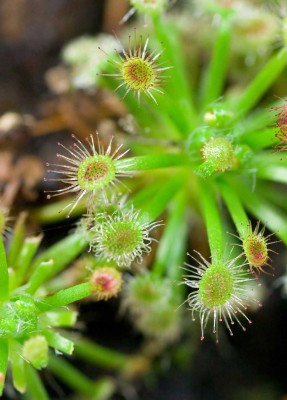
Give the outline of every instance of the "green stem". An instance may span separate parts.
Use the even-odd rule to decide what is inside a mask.
[[[268,164],[276,166],[283,165],[283,166],[287,166],[287,158],[282,156],[284,154],[281,152],[275,152],[269,149],[264,150],[260,151],[262,152],[258,152],[254,155],[253,164],[258,168],[266,165],[266,161],[268,158]]]
[[[24,393],[26,389],[26,378],[25,361],[21,356],[21,347],[20,343],[16,342],[15,340],[11,340],[9,344],[9,354],[12,373],[14,387],[21,393]]]
[[[187,203],[186,192],[182,189],[175,198],[173,206],[169,214],[165,228],[158,247],[153,265],[152,274],[158,276],[163,276],[166,270],[168,276],[173,280],[175,280],[179,277],[180,271],[179,265],[181,265],[183,261],[185,253],[187,232],[187,224],[186,207]]]
[[[60,212],[70,204],[71,204],[72,198],[66,198],[65,199],[49,204],[35,210],[31,214],[32,218],[36,220],[38,223],[45,224],[52,224],[61,221],[66,220],[66,213]],[[77,217],[83,214],[87,208],[87,199],[85,198],[78,202],[78,203],[70,215],[70,219]]]
[[[80,339],[73,339],[74,343],[74,355],[88,362],[93,363],[102,367],[107,368],[113,369],[117,369],[121,370],[125,368],[130,359],[131,358],[115,351],[100,345],[92,342],[86,339],[78,338]]]
[[[253,112],[247,117],[244,119],[239,121],[236,125],[234,130],[237,136],[242,135],[248,136],[251,132],[251,134],[255,131],[263,130],[267,127],[273,126],[276,121],[276,112],[272,111],[271,113],[272,108],[278,107],[282,103],[281,99],[279,103],[278,101],[272,103],[268,108],[260,108]]]
[[[176,101],[173,106],[178,110],[178,113],[181,117],[179,128],[182,134],[185,135],[189,134],[191,129],[194,128],[197,117],[191,96],[190,88],[184,64],[183,52],[180,46],[179,32],[176,30],[175,26],[167,23],[162,17],[162,15],[153,15],[152,18],[153,26],[157,39],[162,42],[165,50],[161,58],[167,61],[175,67],[168,71],[170,78],[166,85],[166,90],[171,94],[172,98],[176,98]]]
[[[221,262],[222,260],[224,247],[223,246],[223,230],[221,221],[221,217],[213,190],[209,187],[211,186],[202,181],[201,183],[200,198],[201,203],[202,207],[202,212],[205,220],[207,232],[211,255],[212,261],[214,263]]]
[[[0,303],[1,301],[5,301],[8,299],[9,295],[9,281],[8,268],[7,264],[6,257],[5,249],[3,241],[3,237],[4,236],[0,235]]]
[[[168,168],[176,166],[188,165],[188,158],[186,154],[175,154],[157,154],[127,158],[120,160],[116,161],[115,165],[118,171],[144,171],[153,169]]]
[[[34,368],[27,364],[26,367],[26,371],[28,390],[29,397],[27,397],[27,399],[32,400],[49,400],[49,398],[41,379],[38,373]]]
[[[249,112],[257,103],[262,96],[275,81],[285,68],[287,61],[287,57],[286,50],[287,49],[283,48],[273,56],[256,76],[240,97],[238,101],[235,105],[234,110],[238,115],[241,118]]]
[[[75,325],[78,313],[75,311],[73,311],[65,309],[59,309],[54,311],[46,312],[43,314],[41,314],[39,321],[39,325],[43,326],[44,327],[48,326],[57,327],[71,327]]]
[[[50,347],[53,347],[54,349],[59,351],[70,355],[72,354],[74,349],[74,345],[73,342],[68,339],[67,339],[58,333],[51,330],[43,330],[42,333],[45,337]]]
[[[281,189],[278,184],[270,185],[271,184],[266,185],[266,182],[260,180],[256,182],[256,191],[258,195],[279,208],[281,208],[285,211],[287,211],[286,192]]]
[[[26,213],[21,213],[17,219],[17,221],[14,230],[12,241],[9,249],[8,254],[7,260],[9,267],[13,267],[17,260],[24,240],[24,236],[25,230],[24,225],[26,217]]]
[[[6,374],[8,363],[8,344],[7,340],[4,340],[0,339],[0,396],[2,395],[5,381]]]
[[[25,239],[24,243],[21,250],[19,258],[15,265],[15,275],[13,280],[10,285],[10,289],[12,290],[21,285],[25,279],[26,273],[35,254],[39,247],[40,243],[42,239],[42,235]]]
[[[181,173],[176,175],[170,179],[167,183],[160,187],[157,193],[152,197],[148,203],[142,205],[141,210],[141,216],[140,218],[142,223],[150,223],[159,217],[166,208],[169,203],[181,187],[183,186],[184,182],[185,174]]]
[[[86,283],[79,284],[66,289],[61,290],[57,293],[49,297],[42,299],[37,299],[37,306],[41,312],[44,312],[68,305],[82,299],[91,295],[92,291],[92,286],[90,282],[84,282]]]
[[[36,269],[27,283],[24,287],[25,291],[30,294],[34,294],[41,285],[46,281],[47,277],[52,275],[53,268],[54,264],[54,262],[52,259],[46,262],[44,260]]]
[[[261,131],[245,132],[241,135],[240,134],[239,141],[243,144],[245,144],[249,146],[254,150],[259,150],[264,148],[268,148],[275,145],[279,143],[279,141],[277,137],[276,138],[277,129],[273,127],[274,128],[268,128]]]
[[[250,222],[248,218],[244,208],[237,194],[229,184],[222,182],[219,185],[221,193],[228,208],[230,214],[238,232],[243,242],[250,233]]]
[[[33,294],[39,286],[62,270],[82,252],[87,246],[88,242],[82,232],[76,232],[58,242],[40,255],[34,262],[31,268],[34,272],[31,277],[26,286],[26,291]]]
[[[215,41],[215,45],[213,51],[212,58],[205,79],[203,91],[202,102],[202,107],[204,110],[207,105],[215,100],[219,97],[221,93],[223,88],[227,70],[229,53],[230,37],[231,29],[230,18],[226,17],[221,19],[219,27]]]
[[[286,214],[282,210],[272,204],[271,202],[267,201],[256,193],[251,191],[243,184],[238,181],[233,183],[236,187],[237,193],[239,193],[242,201],[246,208],[248,210],[265,225],[268,229],[272,231],[287,245],[287,237]]]
[[[128,206],[132,206],[132,205],[136,208],[140,209],[145,204],[153,197],[154,197],[159,190],[163,185],[164,184],[162,180],[163,179],[157,179],[156,182],[151,183],[146,183],[144,184],[142,189],[139,190],[136,194],[132,196],[132,198],[127,201],[126,205]]]
[[[78,393],[86,396],[92,400],[103,400],[107,399],[111,396],[114,391],[114,382],[110,379],[102,379],[95,383],[93,382],[80,372],[62,358],[49,354],[49,369],[62,381]]]
[[[287,168],[286,166],[274,165],[270,165],[266,165],[258,168],[256,174],[257,178],[268,180],[275,182],[283,183],[287,183]]]

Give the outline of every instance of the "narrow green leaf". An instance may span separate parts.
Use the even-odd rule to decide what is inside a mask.
[[[185,181],[185,177],[186,177],[184,172],[180,173],[182,174],[178,174],[170,178],[163,186],[159,188],[158,192],[148,201],[148,203],[142,205],[141,210],[141,221],[144,223],[149,223],[153,221],[158,218],[168,205],[172,199],[182,187]]]
[[[81,232],[76,232],[63,239],[55,244],[36,258],[31,268],[32,271],[35,271],[35,276],[32,275],[27,285],[27,291],[33,293],[39,286],[62,270],[72,261],[87,247],[88,243],[86,239]],[[36,272],[38,268],[40,268],[40,272]],[[53,265],[48,265],[51,261]],[[46,264],[47,268],[44,268]]]
[[[93,382],[89,379],[83,374],[70,364],[62,358],[55,356],[51,354],[49,357],[49,368],[55,376],[67,385],[77,392],[87,397],[91,400],[108,400],[112,394],[115,388],[113,381],[110,379],[102,379],[97,382]]]
[[[75,323],[77,318],[78,313],[76,311],[66,310],[60,310],[62,309],[54,311],[46,312],[47,313],[41,315],[40,318],[40,322],[42,326],[63,327],[69,327],[74,326]]]
[[[286,66],[287,60],[286,48],[284,47],[271,58],[269,60],[262,70],[258,73],[250,84],[239,98],[234,108],[234,111],[237,112],[240,117],[241,118],[249,112],[256,104],[262,96],[274,82],[282,72]]]
[[[66,289],[64,289],[53,295],[49,297],[41,299],[36,299],[37,306],[42,313],[48,311],[65,306],[72,303],[82,299],[91,295],[92,291],[92,286],[90,282],[84,282],[86,283],[79,284]]]
[[[8,299],[9,295],[9,281],[8,268],[6,259],[5,246],[4,248],[3,238],[1,234],[0,236],[0,301],[4,301]]]
[[[154,169],[167,168],[178,166],[187,165],[189,161],[186,154],[176,154],[172,153],[170,154],[157,154],[141,156],[126,158],[125,159],[116,161],[115,164],[118,170],[125,171],[142,171]]]
[[[2,395],[5,381],[6,374],[8,363],[8,344],[7,340],[0,340],[0,396]]]
[[[26,238],[22,247],[19,257],[16,261],[14,271],[15,269],[15,276],[11,285],[11,289],[14,289],[22,284],[33,257],[38,249],[43,236],[41,235],[38,236]]]
[[[27,400],[49,400],[49,398],[41,379],[38,372],[32,367],[31,366],[27,364],[26,366],[27,388]]]
[[[74,355],[78,356],[84,360],[106,368],[110,368],[121,369],[125,367],[130,358],[125,355],[85,339],[80,338],[76,338],[74,341],[75,346],[74,351]]]
[[[7,260],[9,267],[13,267],[16,262],[18,258],[24,241],[25,225],[26,214],[25,213],[21,213],[18,218],[15,226],[11,244],[9,249],[8,254]]]
[[[180,269],[179,266],[182,262],[185,256],[186,239],[188,219],[186,213],[186,206],[187,200],[185,190],[178,193],[175,199],[165,225],[163,234],[160,240],[152,270],[152,274],[161,276],[166,272],[171,279],[178,279]],[[176,240],[174,239],[176,234]]]
[[[224,84],[228,63],[229,52],[230,38],[231,29],[230,18],[226,17],[221,19],[216,37],[212,56],[207,73],[205,77],[202,104],[203,108],[213,101],[217,100],[221,93]]]
[[[250,222],[246,214],[245,210],[239,197],[229,184],[222,182],[220,184],[220,189],[233,221],[242,240],[246,239],[250,232]]]
[[[72,341],[68,339],[67,339],[58,333],[51,330],[43,330],[41,335],[45,336],[50,347],[52,347],[57,350],[64,353],[68,354],[72,354],[74,349],[74,345]]]
[[[25,362],[22,356],[21,355],[21,345],[17,342],[13,340],[11,340],[9,344],[9,354],[12,372],[13,384],[16,389],[21,393],[25,393],[27,384],[26,381],[26,377]]]
[[[200,195],[202,210],[206,225],[209,244],[212,258],[212,262],[222,261],[223,251],[224,249],[222,219],[219,210],[215,193],[210,187],[210,185],[202,181],[201,184],[201,191]]]

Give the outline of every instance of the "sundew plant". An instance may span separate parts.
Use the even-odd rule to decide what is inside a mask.
[[[46,368],[73,391],[87,399],[109,399],[121,387],[121,383],[143,375],[152,369],[152,361],[171,345],[176,347],[182,337],[194,345],[209,336],[220,346],[226,335],[242,334],[251,324],[254,310],[260,311],[262,300],[259,289],[267,275],[272,280],[277,266],[272,262],[273,242],[280,241],[287,245],[287,204],[281,188],[287,181],[287,104],[280,87],[287,64],[287,19],[283,4],[259,5],[255,2],[214,0],[187,3],[183,11],[167,0],[131,0],[122,35],[75,39],[63,49],[63,59],[68,67],[71,89],[87,90],[100,88],[113,93],[126,108],[126,117],[118,123],[123,133],[119,139],[116,131],[112,138],[103,131],[87,132],[86,142],[73,133],[70,147],[59,143],[56,163],[48,163],[47,196],[52,203],[39,209],[32,215],[38,222],[50,223],[76,217],[76,226],[67,237],[40,251],[42,236],[26,237],[23,215],[17,219],[10,244],[5,251],[4,235],[7,212],[0,209],[0,272],[0,388],[13,387],[21,393],[28,393],[28,399],[49,399],[39,370]],[[77,305],[85,298],[95,302],[117,298],[121,315],[127,316],[135,330],[141,333],[145,344],[152,343],[155,349],[127,355],[99,345],[85,338],[77,327]],[[113,371],[94,381],[74,366],[73,358]]]

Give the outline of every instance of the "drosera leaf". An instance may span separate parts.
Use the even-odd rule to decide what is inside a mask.
[[[69,355],[73,353],[74,345],[72,341],[63,337],[63,336],[58,333],[51,330],[44,330],[42,333],[45,338],[46,338],[48,343],[50,347],[52,347],[57,350],[64,353],[69,354]]]
[[[32,367],[30,365],[26,365],[27,386],[28,398],[30,400],[49,400],[49,398],[41,379],[38,372]]]
[[[9,356],[11,365],[12,373],[13,384],[16,389],[21,393],[25,393],[27,384],[26,379],[25,361],[24,359],[21,355],[21,344],[14,340],[10,340],[9,345]]]
[[[9,249],[8,254],[7,260],[9,267],[13,267],[20,253],[23,244],[24,238],[24,234],[26,215],[25,213],[21,213],[17,219],[11,244]]]
[[[9,293],[9,283],[8,268],[7,263],[5,250],[2,236],[0,236],[0,301],[4,301],[8,299]]]
[[[56,243],[38,256],[33,263],[31,267],[31,271],[35,271],[35,275],[37,269],[40,268],[41,264],[53,260],[53,265],[51,268],[43,269],[39,278],[38,287],[61,271],[83,251],[88,245],[86,238],[80,232],[76,232]],[[29,287],[31,283],[28,283],[28,287]]]
[[[7,369],[8,361],[8,341],[6,340],[0,340],[0,396],[2,395],[4,386],[6,373]]]
[[[92,294],[92,286],[90,282],[86,282],[81,284],[80,284],[61,290],[55,294],[49,297],[36,299],[36,303],[39,310],[42,312],[53,310],[57,308],[63,307],[70,304],[89,296]]]
[[[70,327],[74,325],[76,321],[78,313],[75,311],[63,309],[58,309],[60,310],[50,311],[40,316],[40,324],[44,326],[61,327]]]
[[[82,394],[92,400],[108,400],[115,391],[115,384],[113,380],[109,378],[103,378],[94,382],[89,379],[83,374],[70,364],[62,358],[54,356],[53,354],[50,354],[49,359],[49,368],[56,377],[79,393]]]

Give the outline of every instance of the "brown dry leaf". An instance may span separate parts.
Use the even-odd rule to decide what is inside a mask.
[[[32,189],[42,179],[44,175],[44,168],[43,164],[36,156],[29,155],[20,159],[17,163],[14,170],[15,175],[23,182],[23,186],[28,189]]]
[[[1,183],[5,183],[11,180],[12,178],[12,173],[13,169],[12,164],[12,153],[8,151],[4,151],[0,152],[0,181]]]

